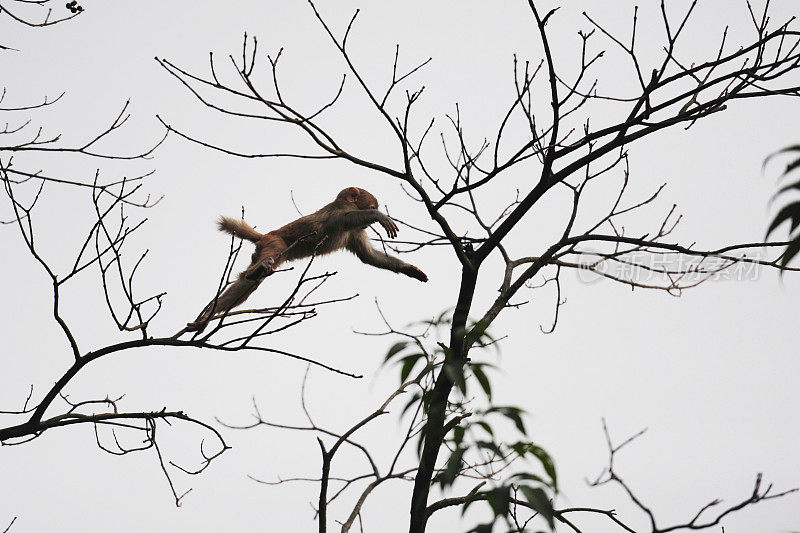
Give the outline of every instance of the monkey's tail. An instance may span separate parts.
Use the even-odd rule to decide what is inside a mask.
[[[229,217],[221,216],[218,221],[218,230],[229,233],[237,237],[256,243],[264,236],[242,220],[237,220]]]

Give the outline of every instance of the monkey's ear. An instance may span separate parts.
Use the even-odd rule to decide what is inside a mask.
[[[352,202],[355,203],[359,197],[360,193],[359,189],[355,187],[349,187],[347,190],[347,199]]]

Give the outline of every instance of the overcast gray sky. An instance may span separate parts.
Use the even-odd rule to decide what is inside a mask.
[[[572,275],[565,279],[559,327],[549,336],[539,332],[552,321],[553,292],[530,292],[531,304],[505,312],[492,328],[495,336],[504,336],[495,384],[499,403],[521,405],[529,411],[532,437],[555,457],[563,490],[561,504],[615,508],[643,528],[646,523],[615,488],[588,489],[583,478],[595,476],[607,462],[601,416],[619,440],[647,426],[650,431],[619,458],[619,469],[664,522],[685,521],[708,501],[745,499],[759,471],[780,490],[799,486],[797,390],[800,362],[796,309],[800,288],[798,277],[757,269],[738,279],[711,280],[677,298],[602,281],[587,283]],[[129,97],[132,119],[107,150],[132,154],[164,134],[154,115],[194,135],[243,153],[307,146],[294,133],[279,127],[221,117],[201,105],[153,59],[158,55],[196,72],[206,72],[209,50],[222,58],[240,53],[243,33],[258,36],[263,82],[269,82],[266,57],[283,47],[284,94],[307,110],[334,94],[344,67],[305,1],[275,2],[104,2],[85,0],[85,12],[74,21],[43,29],[28,29],[0,17],[2,43],[21,50],[0,54],[7,105],[22,105],[67,92],[58,106],[32,116],[67,142],[77,144],[108,124]],[[315,484],[258,485],[247,474],[266,480],[317,475],[320,454],[313,436],[264,429],[224,433],[233,448],[200,477],[175,476],[178,491],[194,488],[177,509],[153,452],[114,458],[98,450],[89,426],[53,431],[27,445],[0,449],[0,528],[17,515],[13,531],[306,531],[316,527],[311,506],[318,490]],[[72,158],[18,159],[63,175],[90,176],[96,166],[126,173],[155,168],[147,191],[164,197],[131,247],[151,250],[139,284],[147,290],[169,292],[154,334],[171,334],[197,313],[215,287],[229,242],[212,224],[219,214],[237,215],[244,205],[249,221],[263,229],[279,226],[297,216],[289,191],[304,214],[317,209],[347,185],[366,187],[399,218],[428,226],[423,210],[385,177],[340,163],[233,158],[172,137],[146,163],[129,166]],[[319,2],[323,15],[341,32],[355,8],[363,8],[349,41],[355,61],[370,82],[383,86],[390,78],[395,43],[400,43],[403,66],[434,57],[414,80],[426,87],[419,114],[443,120],[458,101],[467,134],[476,142],[492,134],[513,94],[512,54],[539,62],[540,48],[525,2],[415,1],[399,3]],[[787,98],[738,102],[687,131],[679,129],[654,136],[631,148],[631,193],[644,198],[665,181],[669,184],[652,210],[631,222],[631,234],[649,232],[674,202],[683,216],[676,238],[705,247],[763,240],[779,163],[760,170],[766,155],[799,139],[800,105]],[[383,329],[374,300],[397,328],[437,314],[454,303],[457,286],[455,259],[443,251],[425,249],[407,258],[429,274],[427,285],[366,268],[345,253],[324,258],[314,268],[340,272],[323,292],[328,298],[360,294],[355,300],[320,310],[320,317],[272,339],[270,344],[367,376],[359,381],[311,370],[307,391],[309,406],[318,421],[338,430],[376,407],[398,380],[394,369],[375,374],[392,340],[353,334]],[[298,390],[306,367],[296,361],[260,354],[226,354],[160,349],[103,360],[78,377],[67,391],[76,398],[126,394],[127,409],[182,409],[201,419],[247,424],[255,396],[264,415],[277,422],[302,422]],[[0,410],[20,407],[32,382],[41,392],[71,363],[69,350],[51,317],[50,285],[11,226],[2,226],[1,325]],[[85,193],[46,187],[37,223],[39,246],[56,263],[64,266],[91,214]],[[677,54],[688,62],[715,55],[723,28],[729,23],[731,42],[747,42],[753,34],[743,0],[704,0]],[[575,73],[577,29],[590,29],[581,11],[623,33],[628,31],[633,1],[567,2],[549,23],[556,63]],[[391,136],[349,81],[345,97],[330,122],[350,145],[379,160],[395,161]],[[65,312],[86,347],[122,339],[107,314],[95,272],[64,294]],[[797,495],[738,513],[726,524],[727,533],[800,529]],[[405,531],[410,486],[397,483],[373,495],[363,517],[369,531]],[[555,197],[525,221],[515,242],[539,244],[564,208]],[[640,8],[642,55],[655,63],[662,37],[655,1]],[[599,67],[600,89],[611,92],[633,87],[630,66],[611,53]],[[196,461],[199,435],[177,431],[163,436],[171,458]],[[365,432],[363,440],[379,448],[396,435],[396,417],[390,415]],[[475,510],[456,528],[457,511],[433,519],[430,531],[465,530],[486,511]],[[775,0],[774,20],[798,14],[794,0]],[[475,300],[479,310],[492,300],[497,286],[485,285]],[[599,210],[616,191],[611,183],[592,198]],[[265,305],[275,298],[264,286],[253,298]],[[688,2],[675,1],[668,6],[678,16]],[[347,506],[332,509],[332,518],[344,518]],[[507,196],[484,199],[502,205]],[[592,531],[613,531],[601,522]]]

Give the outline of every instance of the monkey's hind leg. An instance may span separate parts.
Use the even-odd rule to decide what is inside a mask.
[[[250,266],[238,276],[237,280],[227,287],[216,300],[216,306],[214,302],[208,304],[193,323],[187,323],[187,330],[192,331],[202,331],[213,316],[226,313],[231,309],[243,303],[258,287],[265,277],[271,275],[278,266],[286,259],[283,253],[287,247],[282,238],[267,233],[258,243]]]
[[[252,257],[251,265],[239,276],[253,281],[257,280],[260,281],[274,272],[280,264],[286,260],[286,252],[288,247],[283,239],[272,233],[268,233],[263,236],[261,240],[257,243],[256,249]]]
[[[208,304],[200,314],[195,321],[187,324],[187,328],[191,331],[202,331],[206,326],[209,320],[215,315],[223,314],[244,302],[257,288],[263,278],[257,279],[249,279],[245,276],[249,271],[249,269],[240,274],[237,280],[230,285],[213,301]]]

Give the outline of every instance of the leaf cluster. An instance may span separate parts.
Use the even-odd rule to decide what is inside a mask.
[[[789,236],[791,241],[787,246],[780,260],[781,267],[785,268],[788,264],[800,251],[800,232],[798,228],[800,224],[800,198],[786,204],[777,212],[766,233],[767,237],[786,221],[790,221]],[[800,145],[794,145],[783,149],[767,158],[765,165],[772,157],[783,154],[792,154],[797,157],[787,164],[781,176],[785,177],[800,167]],[[800,179],[780,187],[773,198],[780,196],[785,197],[787,193],[800,192]]]
[[[444,426],[444,451],[449,455],[432,480],[444,491],[450,490],[457,481],[465,479],[483,479],[492,486],[484,490],[474,490],[463,500],[462,513],[476,501],[486,501],[492,513],[492,519],[470,530],[477,533],[490,531],[499,520],[513,525],[512,515],[521,507],[543,517],[552,531],[554,516],[552,500],[558,490],[556,469],[553,460],[543,448],[532,441],[524,421],[525,411],[518,406],[498,404],[494,402],[491,370],[497,369],[494,364],[478,358],[489,349],[499,354],[499,342],[484,327],[476,328],[477,323],[471,320],[469,327],[481,331],[472,353],[479,355],[461,364],[453,358],[449,347],[442,342],[426,342],[426,336],[413,337],[396,343],[387,351],[383,364],[392,364],[399,369],[400,383],[406,383],[410,380],[421,387],[402,408],[400,416],[421,409],[425,419],[429,411],[431,394],[438,373],[445,372],[455,385],[456,393],[450,396],[447,407],[448,419]],[[432,319],[416,324],[437,332],[448,332],[452,325],[452,313],[447,311]],[[503,425],[510,425],[517,437],[509,439]],[[418,453],[422,450],[423,436],[418,441]]]

